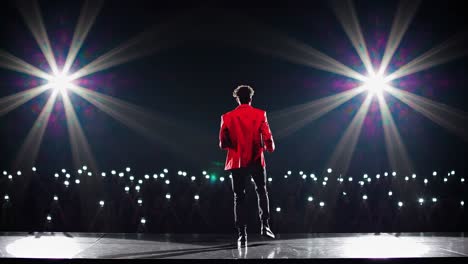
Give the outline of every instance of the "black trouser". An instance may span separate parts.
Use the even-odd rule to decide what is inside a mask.
[[[259,214],[261,221],[269,220],[269,203],[268,194],[266,186],[266,171],[264,167],[260,166],[249,167],[247,168],[231,169],[232,177],[232,186],[234,194],[234,208],[235,226],[238,227],[246,226],[246,194],[245,190],[251,174],[255,184],[258,201]]]

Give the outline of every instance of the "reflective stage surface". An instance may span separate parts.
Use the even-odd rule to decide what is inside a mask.
[[[220,234],[110,234],[96,233],[0,233],[0,254],[3,259],[8,258],[60,258],[73,259],[77,258],[96,259],[138,259],[161,258],[196,259],[235,259],[252,258],[256,259],[291,258],[300,259],[304,258],[333,259],[345,258],[349,259],[358,258],[370,259],[381,258],[422,258],[445,257],[468,257],[468,240],[463,233],[417,233],[347,234],[343,233],[299,234],[278,234],[275,240],[264,239],[257,235],[249,234],[247,246],[239,246],[232,235]]]

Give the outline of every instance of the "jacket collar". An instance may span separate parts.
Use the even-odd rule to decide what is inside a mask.
[[[242,104],[238,106],[237,105],[236,109],[240,108],[253,107],[251,105],[247,104]]]

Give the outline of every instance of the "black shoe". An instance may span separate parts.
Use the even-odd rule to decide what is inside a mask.
[[[243,243],[245,243],[247,241],[247,237],[246,226],[238,228],[238,242]]]
[[[269,238],[274,239],[275,237],[274,233],[272,232],[269,226],[268,221],[263,221],[261,224],[261,235]]]

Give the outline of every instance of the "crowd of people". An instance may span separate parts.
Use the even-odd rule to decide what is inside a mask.
[[[151,174],[137,173],[128,168],[97,173],[84,166],[78,170],[61,169],[55,173],[42,173],[35,168],[27,171],[5,171],[0,175],[1,213],[1,226],[3,231],[59,231],[82,232],[140,232],[163,233],[230,233],[234,229],[233,216],[233,197],[231,175],[226,171],[210,171],[190,172],[163,168]],[[465,230],[468,224],[464,203],[467,199],[467,187],[463,175],[454,171],[435,171],[423,174],[401,174],[391,171],[378,174],[360,174],[343,176],[329,169],[322,173],[316,174],[300,171],[268,172],[267,189],[270,195],[271,228],[277,233],[342,232],[399,232],[456,231]],[[257,210],[257,199],[253,183],[247,188],[248,212],[248,230],[253,233],[260,226]]]

